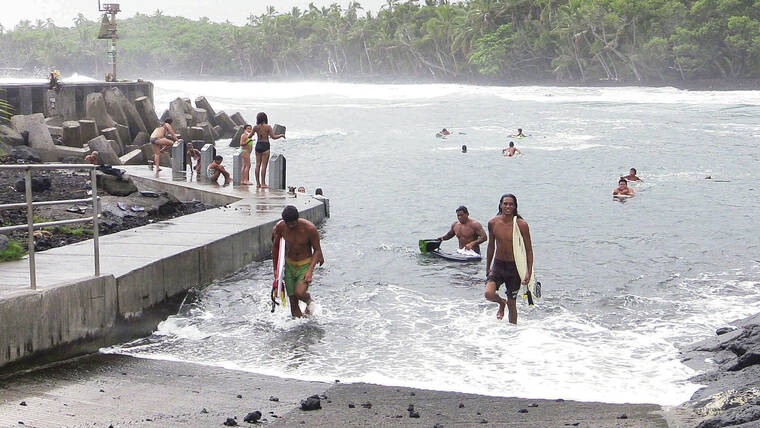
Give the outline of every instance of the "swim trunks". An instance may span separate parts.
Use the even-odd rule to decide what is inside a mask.
[[[294,261],[290,259],[286,259],[285,270],[285,285],[288,296],[293,296],[295,293],[295,289],[298,282],[304,282],[303,278],[312,262],[312,258],[311,257],[298,261]],[[305,283],[308,289],[309,283]]]
[[[505,284],[508,298],[513,299],[517,299],[521,285],[521,280],[514,261],[507,262],[502,260],[497,259],[493,261],[493,266],[489,275],[486,280],[496,282],[496,289],[498,290],[501,284]]]
[[[158,137],[152,137],[154,138],[150,138],[150,143],[153,144],[159,145],[159,143],[157,143]]]
[[[263,153],[270,150],[270,142],[268,141],[257,141],[255,148],[256,153]]]
[[[213,179],[215,174],[216,174],[216,168],[214,168],[208,167],[206,172],[209,179]]]

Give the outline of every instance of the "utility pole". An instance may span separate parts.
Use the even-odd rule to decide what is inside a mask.
[[[107,54],[108,63],[112,65],[112,71],[106,75],[106,81],[116,81],[117,75],[116,67],[117,65],[117,51],[116,42],[118,38],[116,20],[116,15],[120,10],[120,5],[116,3],[104,3],[101,5],[100,0],[98,0],[99,10],[100,12],[104,12],[102,17],[100,30],[98,35],[98,39],[110,39],[110,47]]]

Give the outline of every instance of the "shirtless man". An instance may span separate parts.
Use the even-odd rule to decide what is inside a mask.
[[[167,118],[163,124],[156,128],[155,128],[150,137],[150,142],[152,146],[154,154],[154,163],[158,171],[162,170],[159,168],[160,154],[172,146],[174,141],[178,139],[171,126],[172,120],[171,118]],[[170,135],[173,139],[173,140],[169,138]]]
[[[225,179],[224,186],[226,186],[230,184],[232,180],[230,175],[222,165],[223,157],[219,155],[216,155],[213,160],[213,161],[207,168],[206,175],[207,173],[207,178],[218,184],[218,179],[220,175],[223,175]]]
[[[323,265],[324,260],[320,244],[320,236],[314,224],[308,220],[299,218],[299,213],[296,207],[289,205],[282,210],[282,220],[273,228],[273,243],[272,254],[275,279],[277,274],[280,238],[283,237],[286,243],[285,284],[290,303],[292,317],[300,317],[310,314],[310,304],[313,300],[307,290],[311,284],[313,277],[313,271],[316,264]],[[306,302],[306,311],[302,313],[298,301]]]
[[[621,179],[625,179],[629,181],[643,181],[638,177],[637,176],[637,171],[635,168],[631,168],[629,172],[629,175],[620,177]]]
[[[452,223],[450,230],[438,239],[444,241],[452,238],[456,236],[459,242],[459,248],[462,249],[472,250],[480,254],[480,250],[479,245],[487,240],[486,234],[480,223],[473,219],[469,218],[469,214],[468,209],[464,206],[460,206],[456,211],[458,221]]]
[[[624,177],[619,180],[619,185],[613,191],[613,196],[620,195],[634,196],[635,192],[633,188],[629,187],[628,188],[627,181]]]
[[[510,141],[509,146],[509,147],[503,150],[504,156],[507,157],[511,157],[515,155],[517,153],[522,154],[520,150],[515,147],[513,142]]]
[[[520,279],[514,259],[513,244],[513,221],[516,221],[523,238],[525,245],[527,260],[527,271],[522,284],[527,285],[532,275],[533,261],[533,255],[529,227],[527,223],[517,212],[517,200],[515,196],[510,194],[504,194],[500,199],[498,215],[489,221],[488,225],[489,235],[489,240],[487,252],[487,278],[485,294],[486,299],[498,303],[497,319],[503,319],[506,305],[509,311],[509,323],[517,324],[517,316],[516,299],[521,287]],[[506,284],[507,299],[500,298],[497,292],[502,283]]]

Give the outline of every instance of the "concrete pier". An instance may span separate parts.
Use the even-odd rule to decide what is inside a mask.
[[[47,117],[59,115],[66,121],[85,119],[86,115],[85,103],[88,94],[97,93],[109,88],[118,88],[132,103],[137,97],[146,96],[153,101],[153,86],[152,82],[139,81],[135,82],[102,82],[70,83],[62,82],[60,91],[49,91],[47,83],[6,83],[0,84],[0,88],[5,91],[4,96],[14,109],[14,113],[25,115],[36,113],[42,113]]]
[[[303,217],[317,224],[324,220],[326,211],[323,202],[304,194],[293,195],[278,190],[258,191],[247,186],[224,187],[187,181],[171,181],[171,169],[158,174],[144,166],[126,166],[127,170],[140,190],[167,191],[181,200],[197,200],[210,204],[226,206],[100,237],[101,277],[93,277],[93,245],[91,240],[36,253],[37,290],[30,290],[28,259],[0,264],[0,374],[30,362],[58,360],[85,353],[149,333],[162,318],[151,318],[166,302],[183,295],[188,289],[209,284],[212,280],[221,278],[256,260],[262,260],[271,254],[271,230],[279,220],[282,208],[287,205],[295,205]]]

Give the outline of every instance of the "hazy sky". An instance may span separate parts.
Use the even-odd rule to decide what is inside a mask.
[[[236,24],[243,24],[250,13],[259,14],[263,13],[268,5],[274,6],[278,12],[287,12],[295,5],[304,10],[311,1],[309,0],[100,0],[103,3],[119,3],[122,12],[116,17],[126,18],[134,16],[137,12],[151,14],[159,8],[165,15],[180,16],[195,19],[205,16],[214,21],[221,22],[228,20]],[[0,24],[7,29],[11,29],[21,20],[29,20],[33,23],[38,19],[52,18],[58,26],[73,26],[73,19],[81,11],[88,19],[98,20],[100,16],[98,9],[98,0],[1,0]],[[377,11],[386,0],[361,0],[359,2],[365,10]],[[345,8],[350,0],[311,0],[315,5],[319,7],[337,3]]]

